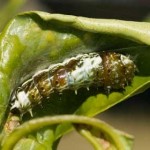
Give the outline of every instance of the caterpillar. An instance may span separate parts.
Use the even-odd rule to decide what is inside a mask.
[[[83,54],[78,54],[77,56],[69,58],[60,63],[55,64],[51,65],[46,69],[40,71],[36,73],[29,79],[19,86],[13,93],[11,100],[11,111],[17,109],[22,114],[26,113],[27,111],[31,112],[32,107],[35,105],[40,104],[42,100],[50,97],[51,93],[57,92],[61,93],[65,90],[70,89],[75,91],[82,87],[88,87],[92,85],[99,86],[103,88],[108,91],[115,89],[124,89],[124,87],[131,83],[135,73],[136,67],[134,63],[129,57],[122,54],[117,53],[113,52],[104,52],[100,53],[94,52],[93,53]]]

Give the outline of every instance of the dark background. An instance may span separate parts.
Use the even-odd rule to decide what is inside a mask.
[[[150,8],[150,1],[148,0],[42,0],[42,2],[46,7],[47,10],[51,10],[51,12],[58,13],[68,14],[73,15],[90,17],[99,18],[112,18],[128,20],[134,20],[134,21],[138,20],[142,20],[146,18],[148,16]]]

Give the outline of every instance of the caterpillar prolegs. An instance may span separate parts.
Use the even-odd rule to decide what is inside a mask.
[[[76,56],[65,60],[61,63],[53,64],[55,65],[50,65],[48,69],[45,69],[38,72],[16,89],[12,96],[11,103],[11,110],[18,109],[22,115],[23,114],[31,109],[35,105],[41,103],[42,100],[50,97],[50,95],[56,91],[60,93],[67,89],[76,90],[82,87],[88,87],[92,85],[99,86],[103,88],[108,91],[112,89],[123,89],[126,85],[130,84],[134,76],[135,71],[136,67],[133,61],[127,56],[113,52],[105,52],[101,53],[93,52],[94,53],[83,54],[79,54]]]

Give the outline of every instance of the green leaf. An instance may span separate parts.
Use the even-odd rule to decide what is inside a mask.
[[[78,132],[84,137],[92,144],[95,149],[96,150],[115,150],[117,149],[113,142],[109,139],[107,134],[101,131],[96,128],[92,128],[87,126],[81,126],[79,130],[79,126],[78,128]],[[117,130],[115,132],[117,133],[119,137],[118,138],[117,136],[118,142],[120,137],[120,142],[122,143],[121,145],[121,149],[127,150],[131,150],[133,146],[133,137]],[[110,134],[110,131],[109,132]],[[118,144],[119,146],[119,143]]]
[[[49,117],[45,117],[38,119],[34,119],[27,122],[23,124],[19,127],[14,130],[8,137],[7,140],[4,140],[3,144],[1,149],[3,150],[12,149],[15,145],[21,138],[42,128],[45,127],[52,125],[59,124],[63,122],[66,123],[73,123],[73,124],[79,132],[87,138],[88,136],[88,140],[92,143],[96,150],[100,150],[102,149],[103,150],[104,143],[101,143],[100,138],[105,138],[104,139],[106,143],[106,139],[108,141],[107,142],[118,150],[131,150],[132,146],[131,144],[133,140],[131,136],[127,135],[116,130],[112,127],[101,121],[97,119],[85,117],[84,116],[66,115],[63,115],[59,116]],[[28,142],[27,145],[29,144]],[[91,131],[91,135],[90,133]]]
[[[15,87],[33,75],[37,71],[50,65],[56,63],[61,62],[66,58],[82,53],[87,53],[95,51],[101,52],[109,50],[128,55],[134,60],[138,70],[131,85],[127,86],[124,91],[116,91],[112,92],[107,96],[104,92],[95,90],[94,88],[90,88],[90,92],[83,88],[79,90],[76,96],[72,90],[65,91],[61,97],[56,93],[50,95],[49,101],[43,101],[43,108],[37,106],[33,108],[33,113],[34,117],[41,117],[46,115],[67,114],[75,113],[81,115],[93,116],[132,96],[141,92],[142,92],[150,87],[150,60],[149,62],[150,54],[150,23],[115,20],[99,19],[93,19],[81,17],[43,13],[45,12],[29,12],[27,13],[21,14],[12,19],[2,32],[0,36],[0,120],[1,128],[3,128],[3,124],[7,118],[6,116],[9,112],[9,102],[11,94]],[[69,129],[70,125],[56,127],[57,138],[53,139],[57,139]],[[26,113],[23,117],[23,121],[25,121],[32,118]],[[44,132],[39,135],[43,136]]]
[[[46,147],[43,146],[37,142],[35,141],[37,140],[33,140],[29,138],[27,139],[23,139],[19,142],[20,143],[16,145],[14,149],[17,150],[21,150],[19,149],[24,150],[47,150]]]
[[[6,24],[10,19],[10,18],[14,17],[14,16],[23,5],[25,2],[25,0],[9,0],[5,3],[4,7],[1,7],[0,12],[0,31],[3,29]]]
[[[142,91],[144,90],[142,89],[147,89],[148,86],[149,88],[150,82],[149,84],[150,77],[135,77],[133,82],[131,86],[126,87],[124,92],[114,92],[110,94],[108,96],[104,94],[97,94],[99,95],[89,97],[79,108],[76,113],[76,114],[80,115],[80,114],[88,116],[93,116],[105,110],[122,101]]]

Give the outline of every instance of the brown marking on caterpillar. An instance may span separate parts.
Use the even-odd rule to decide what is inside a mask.
[[[124,89],[125,86],[132,82],[136,68],[134,62],[127,56],[113,52],[108,52],[98,53],[94,52],[87,54],[80,54],[74,57],[70,58],[66,60],[61,63],[50,65],[48,69],[44,69],[37,73],[19,87],[17,88],[12,97],[11,104],[11,110],[18,109],[22,114],[26,112],[31,110],[34,105],[41,103],[42,100],[50,97],[51,93],[57,92],[60,93],[67,89],[75,90],[76,94],[79,88],[84,87],[88,87],[92,85],[103,87],[108,92],[113,89],[119,90],[120,89]]]

